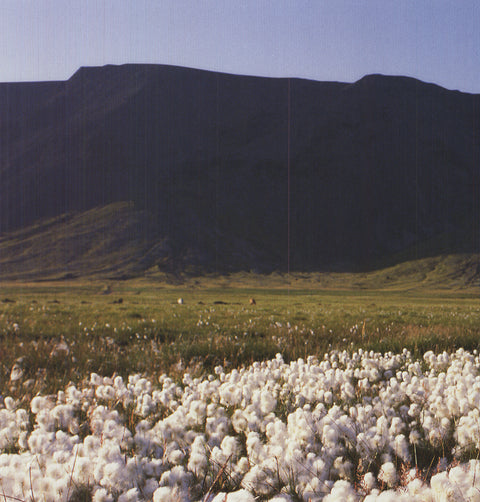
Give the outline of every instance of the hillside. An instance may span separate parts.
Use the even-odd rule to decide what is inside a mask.
[[[441,254],[480,252],[480,96],[451,91],[409,78],[370,75],[353,84],[239,76],[157,65],[128,65],[80,69],[66,82],[0,84],[0,272],[4,277],[37,276],[40,270],[83,275],[101,270],[118,275],[140,274],[154,266],[165,272],[189,271],[193,273],[248,271],[346,271],[363,270]]]
[[[197,256],[186,254],[180,256],[168,239],[153,241],[150,237],[153,224],[147,213],[135,209],[132,203],[115,203],[110,205],[83,212],[66,214],[11,233],[0,239],[0,268],[3,281],[61,281],[82,278],[118,281],[143,277],[151,281],[192,288],[291,288],[298,289],[401,290],[420,289],[445,291],[450,290],[478,291],[480,287],[480,253],[445,255],[400,262],[392,266],[365,272],[323,272],[315,271],[286,273],[281,271],[260,274],[240,269],[234,272],[219,274],[205,274]]]

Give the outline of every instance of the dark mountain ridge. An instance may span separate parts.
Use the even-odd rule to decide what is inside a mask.
[[[114,203],[130,202],[136,225],[113,226],[110,231],[127,232],[133,242],[142,242],[143,269],[156,265],[167,270],[189,269],[193,271],[365,269],[402,259],[447,253],[480,251],[480,96],[451,91],[410,78],[369,75],[352,84],[240,76],[159,65],[127,65],[80,69],[66,82],[0,84],[0,234],[5,242],[9,235],[47,218],[78,214]],[[57,258],[66,271],[75,267],[75,252]],[[73,235],[63,243],[74,251],[78,243]]]

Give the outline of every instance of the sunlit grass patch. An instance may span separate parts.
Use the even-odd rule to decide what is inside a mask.
[[[320,355],[333,348],[361,348],[382,351],[399,351],[405,347],[419,354],[426,350],[452,350],[461,347],[471,350],[478,348],[480,339],[480,300],[474,295],[465,294],[461,297],[433,292],[339,291],[280,289],[252,289],[164,287],[155,283],[123,282],[110,284],[105,295],[105,283],[62,283],[3,286],[0,296],[9,300],[0,304],[1,391],[17,396],[53,390],[62,382],[77,381],[92,371],[125,376],[134,371],[155,377],[165,372],[178,376],[187,368],[194,376],[211,372],[218,363],[231,367],[240,367],[281,353],[287,361],[310,355]],[[14,364],[21,366],[22,378],[11,379]],[[185,301],[181,305],[176,302],[180,297]],[[256,304],[250,304],[250,298],[256,298]]]

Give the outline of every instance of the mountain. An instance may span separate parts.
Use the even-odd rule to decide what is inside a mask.
[[[165,271],[216,272],[290,270],[305,271],[369,269],[409,259],[457,252],[476,253],[480,252],[480,96],[448,90],[410,78],[370,75],[353,84],[239,76],[161,65],[127,65],[81,68],[66,82],[0,83],[0,275],[19,276],[28,269],[34,277],[42,268],[86,275],[90,270],[137,274],[153,266]],[[53,230],[63,238],[60,249],[50,235]],[[103,245],[102,238],[119,245],[122,251]]]

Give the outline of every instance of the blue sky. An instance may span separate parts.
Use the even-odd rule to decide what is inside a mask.
[[[480,0],[172,0],[0,0],[0,81],[66,80],[81,66],[130,63],[153,63],[170,64],[242,74],[282,77],[288,76],[351,82],[371,73],[411,76],[452,89],[480,93]]]

